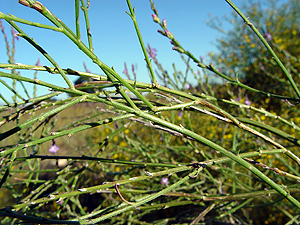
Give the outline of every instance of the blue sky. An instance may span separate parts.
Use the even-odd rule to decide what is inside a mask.
[[[91,5],[89,13],[94,47],[94,51],[102,61],[112,67],[123,77],[124,61],[130,69],[132,64],[136,65],[137,81],[151,82],[145,64],[142,51],[131,19],[125,12],[128,8],[125,0],[91,0]],[[167,20],[168,28],[185,49],[189,50],[197,57],[203,56],[208,60],[207,53],[217,51],[215,41],[221,34],[206,25],[206,21],[210,18],[208,15],[221,17],[225,14],[229,15],[233,11],[224,0],[198,0],[190,1],[174,0],[170,1],[154,0],[160,18]],[[72,43],[65,37],[61,33],[20,24],[21,28],[51,55],[54,60],[63,68],[71,68],[77,70],[84,70],[83,61],[93,73],[103,74],[99,68]],[[169,40],[158,33],[159,25],[152,21],[150,4],[149,0],[132,0],[131,4],[136,10],[136,16],[142,35],[145,44],[149,43],[153,48],[157,49],[157,58],[169,72],[170,75],[173,71],[171,63],[175,63],[178,69],[184,69],[184,65],[181,61],[179,54],[173,50]],[[74,11],[74,0],[40,0],[45,6],[75,32]],[[0,12],[9,13],[21,18],[46,24],[53,25],[36,11],[19,4],[17,0],[0,0]],[[15,62],[34,65],[40,57],[41,64],[51,66],[49,62],[24,40],[20,39],[16,44]],[[60,76],[39,72],[38,79],[67,87]],[[6,49],[4,39],[0,33],[0,63],[7,63]],[[11,101],[11,93],[0,84],[1,94]],[[86,43],[86,38],[82,12],[80,12],[82,38]],[[21,75],[33,78],[33,71],[27,72],[21,71]],[[11,37],[9,25],[3,20],[6,33]],[[47,89],[39,88],[38,94],[47,94]],[[234,2],[237,6],[241,6],[242,0],[235,0]],[[30,96],[32,96],[32,87],[28,86]],[[12,80],[4,79],[10,85]],[[17,89],[21,94],[20,84]],[[74,81],[76,77],[69,77]],[[4,104],[1,99],[0,104]]]

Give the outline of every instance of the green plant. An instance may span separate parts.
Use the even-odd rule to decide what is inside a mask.
[[[0,18],[8,23],[50,62],[52,66],[9,64],[0,64],[0,68],[12,68],[12,73],[0,72],[0,76],[20,82],[28,82],[52,89],[50,94],[27,99],[17,95],[13,104],[2,98],[6,104],[0,107],[3,114],[0,124],[3,130],[0,136],[2,144],[0,154],[2,160],[0,188],[9,190],[15,199],[8,207],[0,209],[3,223],[17,223],[21,221],[36,223],[69,224],[94,224],[104,221],[110,223],[152,224],[175,223],[209,223],[214,221],[247,223],[272,222],[266,214],[263,220],[250,214],[263,204],[266,208],[265,212],[276,210],[282,213],[273,218],[286,222],[298,221],[297,212],[300,207],[299,198],[299,182],[298,134],[299,128],[296,119],[291,118],[297,106],[290,106],[287,113],[279,115],[257,107],[242,92],[236,93],[229,89],[227,98],[217,95],[207,80],[203,82],[199,72],[189,67],[190,59],[205,72],[210,71],[244,90],[251,91],[267,99],[274,98],[298,101],[299,91],[293,78],[278,58],[277,62],[286,75],[292,90],[297,94],[278,95],[250,87],[229,75],[221,72],[212,64],[207,65],[185,49],[167,28],[166,20],[161,20],[152,0],[153,19],[162,29],[160,33],[170,39],[174,49],[180,53],[187,66],[186,73],[178,72],[174,65],[174,77],[168,76],[150,45],[146,48],[141,37],[135,14],[135,10],[127,0],[129,15],[133,22],[152,80],[151,84],[123,78],[94,54],[87,5],[83,0],[75,0],[76,32],[72,31],[41,3],[33,0],[19,0],[21,4],[35,9],[51,22],[52,26],[33,22],[0,12]],[[15,22],[60,32],[68,38],[100,68],[105,75],[62,68],[30,37]],[[64,88],[36,79],[32,79],[16,74],[16,69],[41,71],[60,74],[69,88]],[[228,0],[228,2],[267,47],[270,55],[277,56],[252,23]],[[80,4],[85,16],[88,45],[82,43],[78,20]],[[187,88],[189,73],[198,80],[204,93],[199,93],[191,86]],[[76,86],[69,80],[68,74],[94,79]],[[65,124],[58,123],[59,117],[67,116],[66,110],[78,111],[78,117],[73,117]],[[51,98],[62,93],[70,94],[68,99],[51,102]],[[65,142],[64,156],[56,154]],[[81,106],[92,105],[92,109],[83,111]],[[82,91],[86,88],[96,90],[92,93]],[[151,61],[157,65],[158,71],[154,70]],[[155,72],[165,86],[160,85]],[[54,162],[50,166],[46,161]],[[26,172],[26,176],[17,175]],[[10,109],[15,111],[5,114]],[[46,153],[48,148],[52,155]],[[7,85],[10,90],[15,90]]]

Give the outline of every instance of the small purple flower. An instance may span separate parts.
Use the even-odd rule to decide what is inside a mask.
[[[168,186],[169,184],[168,178],[166,177],[162,177],[160,183],[163,185]]]
[[[87,67],[85,63],[83,61],[84,68],[87,73],[91,73],[91,72]]]
[[[180,117],[180,119],[183,115],[183,111],[179,111],[178,113],[178,117]]]
[[[266,32],[265,31],[265,36],[267,41],[271,41],[272,39],[272,35],[270,33]]]
[[[116,121],[114,124],[115,129],[119,129],[118,123]]]
[[[128,74],[128,71],[126,63],[124,63],[124,67],[123,74]]]
[[[200,56],[200,60],[202,63],[205,57],[204,56]]]
[[[35,65],[38,66],[42,66],[41,62],[40,64],[40,60],[39,57]]]
[[[12,28],[12,33],[13,37],[17,40],[19,40],[19,35],[18,37],[17,33],[13,27]]]
[[[151,47],[148,43],[148,53],[149,57],[154,58],[152,59],[156,58],[156,57],[157,53],[156,55],[157,50],[155,48],[151,48]]]
[[[247,99],[246,98],[245,104],[249,106],[251,105],[251,101],[250,101]]]
[[[191,85],[187,83],[184,88],[186,89],[184,90],[189,90],[191,87]]]
[[[63,205],[64,201],[60,198],[57,202],[60,206]]]
[[[53,139],[53,144],[52,145],[49,149],[48,151],[51,153],[56,154],[59,149],[60,148],[56,145],[54,140]]]

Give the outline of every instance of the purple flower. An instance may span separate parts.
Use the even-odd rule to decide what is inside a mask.
[[[91,72],[87,67],[85,63],[83,61],[84,68],[87,73],[91,73]]]
[[[116,121],[114,124],[115,129],[119,129],[119,127]]]
[[[124,63],[124,67],[123,74],[128,74],[128,71],[126,63]]]
[[[270,33],[266,32],[265,31],[265,36],[267,41],[271,41],[272,39],[272,35]]]
[[[186,89],[184,90],[189,90],[191,87],[191,85],[187,83],[184,88]]]
[[[200,56],[200,60],[202,63],[205,57],[204,56]]]
[[[51,153],[56,154],[59,149],[60,148],[56,145],[54,140],[53,139],[53,144],[52,145],[49,149],[48,151]]]
[[[38,66],[42,66],[41,62],[40,64],[40,60],[39,57],[35,65]]]
[[[180,117],[180,119],[183,115],[183,111],[179,111],[178,113],[178,117]]]
[[[248,98],[245,102],[246,105],[250,106],[251,105],[251,101],[249,101]]]
[[[162,177],[160,183],[163,185],[168,186],[169,184],[168,178],[166,177]]]
[[[19,40],[19,35],[18,37],[17,33],[13,27],[12,29],[12,33],[13,37],[17,40]]]
[[[148,53],[149,57],[154,58],[152,59],[156,58],[156,57],[157,53],[156,55],[157,50],[155,48],[151,48],[151,47],[148,43]]]

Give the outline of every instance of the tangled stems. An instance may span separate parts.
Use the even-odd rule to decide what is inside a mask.
[[[298,100],[300,97],[300,92],[296,84],[291,75],[282,63],[275,53],[271,47],[265,39],[259,32],[256,28],[250,21],[235,5],[232,1],[228,0],[225,1],[240,15],[240,16],[244,21],[253,31],[258,37],[268,50],[276,62],[285,74],[293,88],[296,93],[298,97]]]
[[[230,0],[226,0],[240,15],[256,34],[261,40],[270,52],[274,58],[276,62],[284,72],[289,80],[298,97],[297,98],[285,96],[278,95],[258,90],[254,88],[248,86],[242,83],[238,79],[238,73],[236,74],[234,79],[229,76],[222,73],[218,70],[212,64],[206,65],[201,61],[194,56],[191,52],[187,50],[177,41],[172,33],[168,29],[167,31],[166,23],[162,23],[158,15],[158,12],[152,0],[150,0],[152,10],[155,14],[155,17],[153,18],[154,22],[158,23],[163,30],[158,30],[159,33],[171,40],[171,44],[174,45],[172,49],[178,52],[186,55],[194,61],[199,67],[204,68],[208,70],[213,72],[224,79],[228,81],[228,83],[236,85],[240,87],[256,93],[264,95],[268,97],[272,97],[292,101],[298,102],[300,97],[300,93],[293,79],[290,74],[281,62],[269,45],[258,31],[254,26],[238,9]]]
[[[23,197],[23,201],[12,206],[14,210],[25,214],[39,209],[45,204],[53,201],[62,202],[62,207],[56,213],[60,215],[65,209],[69,214],[68,223],[81,224],[97,223],[106,219],[113,219],[121,213],[133,210],[137,207],[145,207],[142,209],[158,209],[162,206],[190,204],[205,206],[206,210],[193,220],[195,224],[219,202],[247,199],[238,206],[231,205],[219,217],[232,213],[261,195],[278,193],[300,209],[300,204],[293,195],[299,192],[296,185],[283,186],[275,179],[268,178],[269,172],[276,173],[275,178],[288,178],[295,182],[300,180],[298,171],[290,168],[296,163],[287,165],[295,174],[285,172],[284,169],[251,159],[248,157],[275,156],[286,154],[300,165],[299,158],[273,137],[273,134],[294,145],[299,145],[298,140],[287,133],[276,129],[261,122],[237,116],[233,113],[220,107],[218,102],[267,116],[297,130],[300,128],[290,122],[261,109],[235,101],[226,100],[203,94],[199,95],[171,89],[157,84],[137,23],[134,9],[128,0],[129,15],[133,21],[152,80],[152,84],[123,79],[120,75],[101,61],[94,53],[88,17],[89,1],[86,6],[81,0],[84,15],[88,47],[82,42],[79,28],[79,0],[75,0],[75,18],[76,32],[72,32],[66,25],[40,3],[32,0],[21,0],[20,2],[38,11],[52,22],[53,26],[30,22],[13,16],[0,13],[0,17],[8,21],[28,43],[32,45],[50,61],[54,67],[48,67],[19,64],[0,64],[0,68],[42,71],[63,76],[68,84],[67,75],[87,77],[93,80],[77,85],[70,84],[65,88],[42,81],[0,71],[0,76],[43,86],[52,90],[52,94],[18,102],[15,106],[9,104],[0,107],[1,111],[11,107],[16,107],[16,111],[1,120],[0,126],[16,120],[38,108],[41,112],[1,133],[0,139],[12,138],[13,134],[24,132],[24,137],[19,139],[16,146],[5,146],[0,150],[1,163],[6,164],[0,184],[4,186],[11,174],[25,172],[30,174],[29,178],[22,180],[26,187],[44,181],[31,179],[44,171],[55,172],[53,177]],[[42,47],[17,26],[14,22],[19,22],[33,26],[49,29],[64,34],[104,72],[106,76],[69,69],[60,68]],[[54,140],[64,136],[70,137],[77,133],[99,127],[105,125],[114,132],[103,134],[105,139],[96,140],[84,151],[84,155],[49,156],[37,151],[30,155],[26,152],[49,141],[55,144]],[[89,102],[100,103],[99,111],[60,128],[45,129],[39,137],[30,137],[31,128],[35,124],[39,127],[58,114],[76,104]],[[191,111],[218,120],[226,126],[234,125],[234,135],[231,149],[221,142],[216,142],[202,131],[206,127],[201,127],[200,131],[196,129],[190,116]],[[122,203],[103,209],[101,205],[91,213],[86,213],[80,203],[78,195],[97,193],[116,193]],[[249,90],[250,88],[231,78],[221,73],[212,65],[206,66],[182,47],[171,32],[167,30],[166,20],[160,21],[153,2],[150,3],[154,12],[153,19],[164,29],[159,32],[169,38],[175,50],[192,58],[200,67],[209,69],[229,81]],[[262,147],[276,146],[271,150],[250,150],[250,152],[237,153],[238,148],[236,144],[238,140],[237,131],[266,142]],[[153,139],[152,147],[139,147],[137,141],[147,142],[139,138],[140,128],[132,129],[133,137],[125,134],[130,126],[137,123],[156,129],[154,133],[162,136],[158,139],[151,132],[145,134],[145,139],[149,136]],[[225,190],[228,195],[223,195],[222,187],[217,179],[205,167],[221,172],[222,176],[234,177],[234,184],[225,186],[234,191]],[[46,160],[68,160],[66,167],[45,170],[35,163]],[[79,175],[84,175],[85,171],[94,172],[99,180],[103,178],[99,183],[79,182]],[[73,96],[66,100],[39,105],[40,101],[44,101],[61,93],[67,93]],[[170,145],[172,136],[178,136],[184,144],[175,150],[180,153],[173,158]],[[146,204],[163,195],[178,197],[178,202]],[[213,183],[217,196],[203,194],[199,184],[208,187],[204,179],[209,179],[209,183]],[[174,114],[179,111],[187,116],[188,123],[174,119]],[[41,197],[49,187],[54,187],[57,183],[61,186],[46,197]],[[236,175],[242,175],[256,184],[252,186],[237,179]],[[0,210],[1,215],[18,218],[15,212]],[[80,213],[72,214],[68,201],[72,202]],[[273,190],[257,191],[263,184],[268,184]],[[88,87],[93,88],[97,93],[83,92]],[[111,169],[124,164],[125,171]],[[29,167],[19,169],[12,166],[21,164]],[[164,181],[158,182],[158,176],[167,176]],[[235,168],[235,163],[245,168],[240,171]],[[242,185],[241,193],[237,193],[237,184]],[[230,169],[220,163],[231,162]],[[156,98],[144,96],[151,91]],[[203,204],[204,200],[213,202],[211,206]],[[24,216],[24,220],[41,222]],[[127,143],[118,142],[117,138],[123,138]],[[19,110],[18,105],[30,103]],[[144,182],[152,184],[145,190]],[[134,194],[130,196],[123,197],[123,193]],[[159,185],[152,185],[155,178]],[[105,149],[109,144],[113,147],[109,150]],[[224,157],[218,157],[216,153],[221,153]],[[251,173],[260,179],[253,179]],[[132,191],[126,186],[135,187]],[[126,157],[133,152],[132,158]],[[196,181],[197,176],[204,178]],[[200,152],[204,159],[199,159]],[[194,199],[202,200],[194,203]],[[172,180],[167,180],[173,174]],[[221,178],[222,182],[227,178]],[[46,108],[52,105],[51,109]]]

